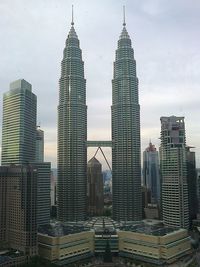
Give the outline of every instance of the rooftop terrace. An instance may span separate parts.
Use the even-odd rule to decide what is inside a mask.
[[[136,222],[121,222],[119,223],[115,221],[108,217],[94,217],[89,220],[85,222],[77,222],[79,223],[74,222],[63,224],[65,223],[55,222],[39,227],[39,233],[44,234],[55,237],[57,236],[61,236],[78,233],[85,231],[93,230],[97,233],[109,232],[114,234],[119,230],[135,232],[148,235],[159,236],[164,236],[178,230],[179,229],[167,227],[163,226],[162,222],[154,220],[147,220]]]

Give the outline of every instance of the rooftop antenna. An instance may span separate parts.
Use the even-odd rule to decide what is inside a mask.
[[[73,5],[72,6],[72,20],[71,24],[73,27],[74,23],[74,18]]]
[[[126,26],[125,17],[125,6],[123,6],[123,26]]]

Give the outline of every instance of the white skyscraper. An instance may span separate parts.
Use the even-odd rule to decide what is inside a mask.
[[[160,154],[160,158],[162,181],[162,204],[163,220],[165,225],[175,227],[188,228],[189,224],[188,196],[187,174],[186,163],[186,145],[185,130],[184,117],[170,116],[172,117],[161,117],[161,139]]]

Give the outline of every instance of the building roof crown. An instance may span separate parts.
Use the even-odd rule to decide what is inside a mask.
[[[88,162],[89,165],[101,165],[101,163],[94,157],[92,157]]]
[[[129,35],[126,29],[126,25],[125,14],[125,6],[123,6],[123,27],[120,37],[120,39],[130,39]]]

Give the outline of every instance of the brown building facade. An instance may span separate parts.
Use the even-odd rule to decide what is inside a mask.
[[[6,242],[11,248],[19,250],[23,252],[28,256],[34,256],[37,252],[37,218],[36,214],[37,200],[37,170],[33,166],[27,165],[28,166],[22,165],[18,166],[13,165],[9,166],[0,167],[0,226],[0,242]]]
[[[87,169],[88,187],[88,211],[89,215],[94,216],[103,214],[104,203],[103,186],[102,164],[94,157],[90,159],[87,165]]]

